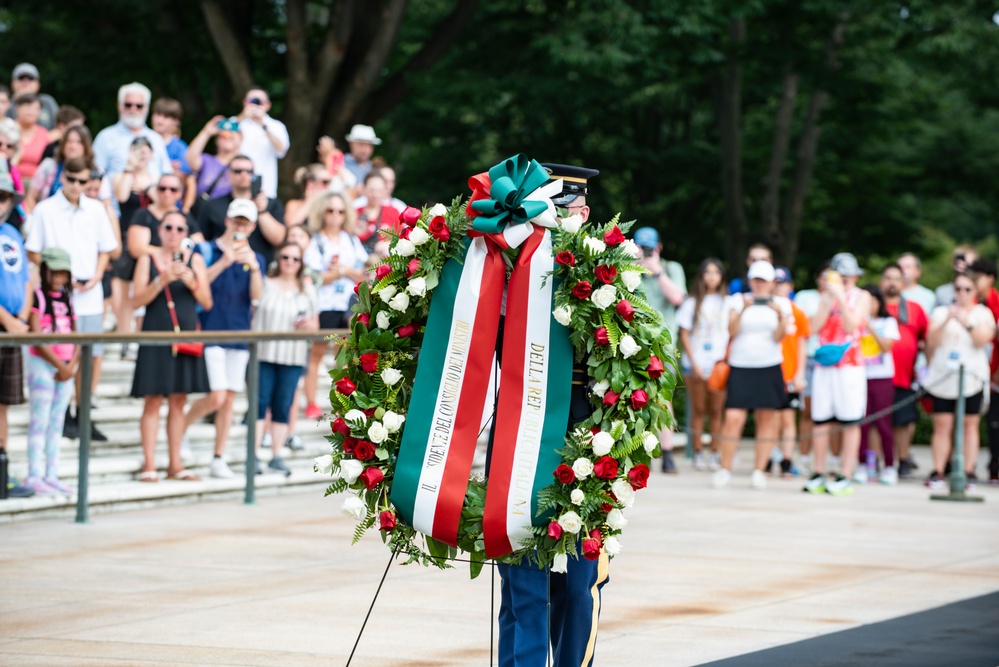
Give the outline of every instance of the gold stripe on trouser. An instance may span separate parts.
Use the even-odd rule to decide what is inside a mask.
[[[593,658],[597,633],[600,608],[600,598],[599,585],[607,580],[609,572],[609,559],[605,550],[601,550],[598,562],[598,569],[596,581],[591,588],[591,595],[593,599],[593,606],[590,635],[582,662],[580,667],[587,667]]]

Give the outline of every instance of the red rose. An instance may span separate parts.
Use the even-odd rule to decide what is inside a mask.
[[[649,374],[650,378],[657,379],[662,375],[664,368],[660,359],[655,356],[650,356],[650,362],[646,368],[647,373]]]
[[[620,396],[621,395],[611,390],[607,390],[603,397],[602,401],[603,405],[610,406],[615,404]]]
[[[419,270],[420,266],[420,261],[414,257],[407,265],[405,274],[407,278],[411,277],[414,274]]]
[[[361,461],[366,461],[375,457],[375,447],[373,443],[359,439],[354,449],[354,456]]]
[[[646,406],[648,402],[648,396],[644,390],[638,389],[631,394],[631,402],[633,410],[638,410]]]
[[[576,478],[575,473],[572,468],[564,464],[560,464],[552,474],[563,484],[569,484],[575,481]]]
[[[650,472],[648,466],[644,464],[638,464],[631,468],[628,473],[629,482],[633,489],[638,490],[646,487]]]
[[[616,309],[617,313],[627,322],[631,322],[634,318],[636,311],[627,299],[623,299],[617,304]]]
[[[433,218],[428,226],[428,229],[431,235],[440,242],[447,242],[450,238],[450,231],[443,216],[438,216]]]
[[[363,412],[368,418],[372,418],[374,415],[377,409],[377,408],[372,407],[374,408],[370,408],[363,410]]]
[[[595,268],[594,272],[597,278],[602,282],[606,284],[612,283],[617,274],[617,270],[614,266],[608,265],[600,265]]]
[[[359,313],[355,318],[357,322],[363,324],[367,327],[370,327],[370,313]]]
[[[596,433],[600,432],[601,428],[600,427],[595,425],[590,430],[592,435],[595,435]]]
[[[574,256],[571,252],[567,251],[558,252],[554,260],[556,264],[571,266],[575,266],[576,261]]]
[[[417,221],[419,220],[422,214],[420,210],[410,206],[407,206],[400,215],[400,220],[404,223],[411,226]]]
[[[358,439],[348,435],[344,440],[343,447],[345,453],[349,455],[354,455],[357,444],[359,442]]]
[[[395,513],[389,510],[380,512],[379,517],[379,523],[380,525],[379,530],[388,532],[393,530],[396,526],[396,518]]]
[[[400,338],[403,338],[413,336],[416,332],[416,327],[410,323],[405,325],[401,326],[397,329],[397,333]]]
[[[600,504],[600,507],[603,512],[608,513],[613,509],[614,509],[612,505],[609,503],[604,502]]]
[[[356,386],[349,378],[345,377],[335,383],[336,388],[339,393],[346,396],[352,394],[356,390]]]
[[[591,293],[591,286],[589,282],[585,281],[580,281],[572,288],[572,294],[579,299],[585,299],[589,297]]]
[[[370,374],[376,372],[379,355],[376,351],[373,353],[368,353],[360,355],[360,363],[363,371]]]
[[[603,543],[602,536],[599,528],[594,528],[589,532],[589,536],[596,541],[601,544]]]
[[[552,521],[548,526],[548,537],[554,540],[560,539],[563,533],[563,529],[557,521]]]
[[[412,228],[407,226],[403,226],[398,237],[409,240]]]
[[[372,490],[385,478],[383,472],[376,466],[372,466],[365,468],[358,478],[370,492]]]
[[[603,456],[594,463],[594,475],[599,478],[604,479],[613,479],[617,476],[619,468],[619,464],[617,460],[610,456]]]
[[[594,339],[596,344],[601,346],[605,346],[609,345],[609,340],[608,331],[606,327],[600,327],[594,331]]]
[[[609,246],[616,246],[623,242],[625,238],[623,234],[617,225],[615,225],[604,234],[604,242]]]
[[[601,548],[601,543],[593,539],[583,540],[582,544],[583,556],[588,560],[594,561],[599,559]]]
[[[386,277],[391,274],[392,270],[391,265],[387,264],[381,264],[376,267],[375,272],[376,278],[380,280]]]
[[[331,424],[331,429],[332,433],[339,433],[345,436],[349,436],[351,431],[349,426],[344,419],[337,417]]]

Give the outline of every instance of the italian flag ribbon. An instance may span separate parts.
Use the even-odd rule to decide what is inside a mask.
[[[506,315],[494,437],[482,531],[488,557],[499,557],[520,548],[520,540],[530,536],[530,526],[546,523],[538,514],[537,493],[551,482],[552,471],[559,465],[568,419],[573,352],[568,329],[557,323],[552,315],[555,284],[549,273],[553,267],[551,232],[554,219],[550,196],[561,189],[561,181],[528,191],[522,187],[520,197],[509,197],[510,183],[503,183],[510,207],[535,214],[530,222],[515,220],[496,233],[496,214],[489,222],[490,231],[473,231],[465,241],[466,251],[462,261],[448,261],[434,290],[390,498],[401,516],[417,530],[454,547],[477,440],[485,413],[492,404],[489,394],[504,292],[506,288]],[[503,250],[520,248],[508,285]],[[501,166],[514,173],[509,160],[490,170],[490,176]]]

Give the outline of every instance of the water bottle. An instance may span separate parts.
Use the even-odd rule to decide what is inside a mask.
[[[4,447],[0,447],[0,499],[6,499],[8,496],[8,458]]]

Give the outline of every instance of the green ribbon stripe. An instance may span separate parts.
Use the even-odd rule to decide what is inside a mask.
[[[499,233],[505,228],[504,222],[516,224],[524,223],[547,211],[547,203],[542,201],[525,201],[524,198],[549,181],[549,174],[537,161],[528,159],[526,155],[520,154],[505,160],[491,168],[488,173],[491,181],[490,194],[491,198],[472,202],[472,208],[480,213],[473,221],[473,229],[479,232],[488,234]]]

